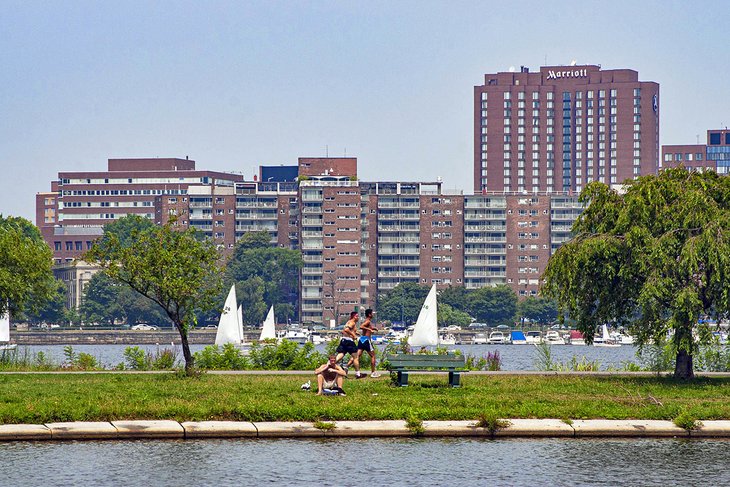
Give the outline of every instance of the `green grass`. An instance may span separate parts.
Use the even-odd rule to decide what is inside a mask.
[[[688,410],[696,420],[730,419],[730,378],[700,378],[690,382],[681,382],[659,377],[491,376],[464,376],[462,388],[447,388],[443,376],[412,376],[411,386],[403,388],[391,387],[388,380],[345,380],[346,397],[317,396],[300,390],[301,383],[314,376],[254,375],[220,375],[204,374],[194,379],[174,374],[110,374],[0,374],[0,423],[40,423],[58,421],[105,421],[123,419],[220,420],[263,421],[283,420],[321,422],[340,420],[376,420],[412,418],[423,420],[478,420],[486,411],[498,418],[647,419],[673,420]]]

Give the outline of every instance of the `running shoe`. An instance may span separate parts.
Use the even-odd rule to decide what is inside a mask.
[[[372,378],[377,378],[381,376],[379,373],[375,372],[374,372],[369,376]]]

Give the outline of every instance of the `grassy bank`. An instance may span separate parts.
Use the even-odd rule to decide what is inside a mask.
[[[418,418],[440,420],[473,420],[486,413],[506,418],[621,419],[673,419],[683,414],[697,419],[730,419],[730,378],[703,378],[687,384],[667,378],[647,377],[555,377],[525,376],[491,377],[465,374],[461,389],[447,389],[445,376],[411,376],[411,387],[395,389],[387,378],[345,381],[346,397],[322,397],[300,390],[300,384],[314,376],[203,375],[198,378],[186,378],[172,374],[10,374],[0,376],[0,423],[41,423],[59,421],[104,421],[124,419],[223,420],[255,421],[290,420],[358,420]]]

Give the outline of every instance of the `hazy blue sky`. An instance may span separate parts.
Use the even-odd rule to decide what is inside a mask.
[[[59,171],[104,170],[109,157],[191,157],[199,168],[243,172],[248,180],[259,164],[294,164],[299,156],[332,156],[357,156],[361,179],[432,180],[441,175],[447,187],[472,191],[472,89],[486,74],[525,64],[533,70],[544,64],[595,63],[607,68],[633,68],[642,79],[661,83],[661,143],[694,143],[707,129],[730,125],[730,59],[728,55],[730,8],[726,2],[630,1],[512,2],[350,1],[314,2],[12,1],[0,0],[0,213],[34,218],[34,194],[47,190]]]

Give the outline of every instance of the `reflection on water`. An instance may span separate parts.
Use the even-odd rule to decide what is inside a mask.
[[[218,485],[352,485],[366,483],[373,486],[519,485],[730,485],[730,441],[720,440],[620,439],[499,439],[376,439],[282,440],[242,439],[237,440],[68,442],[24,442],[0,444],[0,477],[2,485],[16,486],[33,485],[53,486],[86,485],[115,486],[119,485],[190,486]]]
[[[637,349],[633,346],[623,346],[616,348],[610,348],[587,346],[575,346],[565,345],[552,347],[552,360],[559,362],[567,362],[574,356],[580,357],[584,356],[591,361],[597,360],[601,364],[601,368],[606,370],[609,366],[620,369],[625,361],[637,361],[635,354]],[[486,356],[488,352],[499,351],[502,358],[502,370],[535,370],[535,360],[538,353],[533,345],[456,345],[447,348],[459,349],[466,354],[478,356]],[[124,361],[123,352],[128,345],[73,345],[74,351],[88,353],[94,356],[106,367],[111,368]],[[19,347],[19,354],[26,351],[32,355],[42,351],[49,357],[53,363],[62,363],[64,359],[63,345],[36,345]],[[143,349],[153,353],[158,349],[171,348],[171,343],[158,345],[137,345]],[[191,345],[191,350],[195,352],[203,349],[205,345]],[[321,353],[325,351],[325,345],[320,345],[316,347]],[[178,358],[182,358],[179,342],[177,343]]]

